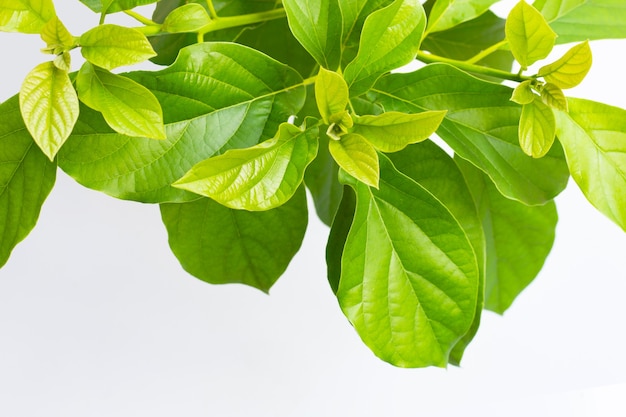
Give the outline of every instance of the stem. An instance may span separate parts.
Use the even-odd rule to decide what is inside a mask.
[[[207,4],[209,12],[210,15],[212,19],[217,19],[218,17],[217,13],[213,4],[213,1],[211,0],[207,0]]]
[[[199,30],[198,32],[205,34],[211,32],[224,29],[241,26],[273,20],[285,17],[287,12],[281,7],[280,9],[274,9],[269,11],[228,17],[222,17],[212,21]]]
[[[139,22],[147,26],[152,26],[157,25],[155,22],[143,16],[138,13],[131,10],[124,10],[124,13],[129,16],[133,18]]]
[[[313,76],[312,76],[303,80],[302,84],[303,86],[307,86],[315,83],[317,76],[317,75]]]
[[[526,76],[505,71],[490,68],[468,63],[464,61],[455,60],[419,51],[416,57],[419,61],[426,63],[447,63],[455,66],[460,69],[473,73],[496,77],[501,79],[505,79],[518,82],[522,82],[526,80],[530,80],[535,79],[531,76]]]
[[[466,63],[470,64],[474,64],[479,61],[498,50],[502,47],[508,44],[508,40],[505,39],[501,41],[482,51],[471,58],[465,61]]]

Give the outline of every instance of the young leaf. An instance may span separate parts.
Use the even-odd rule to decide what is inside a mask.
[[[59,166],[86,187],[102,191],[116,197],[144,202],[181,202],[196,199],[198,195],[170,186],[197,163],[229,149],[250,147],[274,135],[279,125],[291,115],[297,114],[304,101],[302,79],[297,72],[263,54],[241,45],[226,43],[205,43],[183,48],[175,64],[163,70],[154,72],[135,72],[124,75],[143,85],[156,95],[163,108],[167,139],[162,141],[124,136],[113,132],[99,113],[83,107],[77,126],[59,156]]]
[[[350,178],[343,177],[355,191],[357,200],[355,216],[342,253],[341,274],[337,295],[341,308],[364,342],[378,357],[397,366],[407,367],[446,366],[452,347],[472,326],[476,309],[479,274],[475,254],[464,231],[445,206],[421,186],[397,171],[385,156],[381,156],[380,190],[376,190]]]
[[[528,104],[532,102],[537,96],[533,91],[531,87],[532,80],[526,80],[521,83],[514,89],[512,94],[511,101],[512,101],[518,104]]]
[[[58,68],[50,61],[37,66],[26,76],[19,93],[20,108],[26,126],[37,144],[50,160],[53,160],[56,154],[69,136],[77,120],[79,113],[79,106],[78,99],[67,72]]]
[[[343,136],[338,140],[329,140],[329,149],[332,156],[339,166],[350,175],[367,185],[378,188],[379,184],[379,159],[375,148],[364,138],[357,134],[352,133]]]
[[[291,31],[306,50],[313,56],[320,66],[333,71],[339,67],[341,56],[342,24],[341,14],[339,7],[338,0],[309,0],[305,2],[298,0],[283,0],[283,6],[286,12]]]
[[[249,148],[230,150],[221,155],[212,157],[197,164],[184,176],[172,185],[211,198],[228,207],[252,211],[262,211],[280,206],[292,197],[302,182],[306,167],[316,157],[318,145],[317,141],[318,127],[303,130],[289,123],[283,123],[274,138]]]
[[[35,34],[40,32],[46,23],[56,15],[52,0],[0,0],[0,31],[28,33]]]
[[[75,45],[75,39],[59,19],[55,16],[41,29],[41,35],[42,40],[47,44],[47,48],[43,51],[57,55],[67,51]]]
[[[160,0],[79,0],[84,4],[92,10],[97,13],[101,13],[105,9],[106,14],[117,12],[124,10],[129,10],[139,6],[145,5],[158,2]]]
[[[426,21],[425,13],[419,0],[396,0],[390,5],[371,14],[366,20],[362,30],[359,51],[355,59],[346,66],[344,73],[344,77],[349,87],[351,96],[357,96],[367,91],[383,73],[388,72],[412,61],[418,52]]]
[[[489,7],[500,0],[436,0],[429,15],[426,33],[431,33],[446,30],[462,23],[473,19],[481,15],[487,11]]]
[[[157,99],[148,89],[134,81],[121,75],[117,75],[89,63],[85,61],[76,78],[76,86],[80,100],[88,106],[102,113],[108,125],[119,133],[130,136],[157,139],[165,139],[166,137],[161,107]]]
[[[319,112],[326,124],[333,123],[329,120],[333,115],[344,112],[348,103],[349,97],[348,88],[342,76],[335,72],[320,68],[315,84],[315,96]]]
[[[567,161],[572,176],[591,204],[626,231],[626,200],[624,192],[626,188],[626,110],[600,103],[579,99],[569,99],[569,112],[556,111],[556,127],[557,135],[564,148]]]
[[[162,219],[167,229],[170,247],[185,270],[197,278],[212,284],[242,283],[267,292],[283,273],[301,245],[308,223],[305,191],[301,186],[295,196],[283,205],[271,210],[259,212],[252,212],[227,208],[208,198],[202,198],[193,202],[164,204],[160,205]]]
[[[530,103],[523,105],[519,125],[519,135],[520,145],[522,149],[526,154],[535,158],[540,158],[546,155],[554,143],[555,135],[555,119],[552,109],[539,100],[535,100]]]
[[[365,137],[375,148],[383,152],[397,152],[410,144],[419,142],[426,139],[435,132],[441,123],[446,113],[445,109],[442,111],[430,111],[414,114],[409,114],[391,111],[376,116],[370,115],[358,117],[355,122],[353,132]]]
[[[522,69],[526,69],[535,62],[548,56],[555,44],[556,34],[550,27],[541,14],[532,6],[527,4],[524,0],[520,0],[520,2],[512,9],[507,18],[505,27],[506,39],[508,40],[511,51],[516,60],[520,63]]]
[[[95,65],[104,69],[111,70],[118,67],[132,65],[142,62],[156,55],[145,35],[136,29],[109,24],[97,26],[81,35],[79,42],[81,46],[81,52],[85,59]]]
[[[527,156],[519,147],[518,127],[521,110],[520,106],[510,101],[512,88],[480,80],[446,64],[432,64],[412,73],[388,75],[382,78],[368,95],[370,99],[381,105],[388,111],[396,111],[408,113],[418,113],[427,110],[449,110],[436,133],[457,153],[487,173],[504,195],[531,205],[542,204],[550,200],[565,188],[569,175],[562,149],[555,145],[544,158],[536,159]]]
[[[49,161],[35,144],[25,128],[19,108],[18,97],[14,96],[0,105],[0,241],[0,267],[6,263],[14,247],[26,237],[34,227],[38,218],[43,203],[53,187],[56,176],[56,164]]]
[[[516,298],[534,279],[542,268],[554,242],[556,225],[558,219],[555,202],[551,201],[544,205],[530,206],[503,197],[487,176],[467,161],[455,155],[455,160],[461,169],[474,198],[485,233],[487,253],[485,296],[485,308],[501,314],[507,310]]]
[[[545,104],[552,108],[560,110],[567,111],[568,108],[567,99],[561,89],[555,85],[551,83],[546,83],[543,87],[541,91],[541,98]]]
[[[592,63],[592,55],[588,40],[573,47],[567,51],[565,55],[553,63],[542,67],[538,72],[538,76],[544,77],[546,81],[564,89],[572,88],[579,84],[587,74],[591,67]]]
[[[195,3],[189,3],[175,9],[168,14],[162,26],[162,30],[170,33],[187,32],[194,32],[200,29],[210,23],[211,19],[206,9],[202,5]]]

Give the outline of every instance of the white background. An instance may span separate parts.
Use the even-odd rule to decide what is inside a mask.
[[[342,315],[325,278],[324,247],[328,231],[311,212],[308,234],[299,254],[268,296],[245,286],[210,286],[184,273],[169,249],[157,207],[116,200],[84,188],[59,171],[58,183],[44,206],[36,229],[17,248],[0,274],[0,417],[166,416],[450,416],[454,415],[509,416],[614,416],[626,414],[626,364],[622,358],[626,348],[626,234],[590,206],[573,183],[557,200],[560,216],[555,246],[541,274],[502,317],[486,312],[479,333],[467,351],[462,368],[408,370],[395,368],[374,358]],[[594,65],[583,85],[568,93],[626,108],[624,82],[616,51],[624,51],[624,41],[593,42]],[[44,44],[34,35],[0,34],[0,101],[16,93],[26,72],[47,57],[37,52]],[[63,1],[57,8],[61,18],[75,36],[97,24],[98,17],[76,1]],[[79,55],[75,55],[74,70],[79,67]]]

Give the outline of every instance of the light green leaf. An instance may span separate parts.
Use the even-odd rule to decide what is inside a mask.
[[[567,103],[567,99],[561,89],[555,85],[551,83],[546,83],[543,87],[541,91],[541,98],[546,105],[553,108],[560,110],[567,111],[568,107]]]
[[[121,75],[117,75],[89,63],[85,62],[76,78],[76,86],[80,100],[93,109],[101,112],[108,125],[118,133],[130,136],[157,139],[162,139],[166,137],[161,107],[157,99],[148,89],[134,81]]]
[[[69,72],[71,68],[71,56],[69,52],[64,52],[60,55],[56,56],[52,62],[59,69],[66,72]]]
[[[461,172],[451,157],[431,141],[425,141],[418,144],[408,146],[400,152],[393,153],[388,156],[398,170],[409,177],[430,192],[447,208],[460,224],[470,241],[478,262],[479,278],[479,284],[476,311],[471,328],[454,347],[450,356],[450,362],[456,365],[460,363],[465,349],[471,341],[478,330],[483,306],[483,298],[486,263],[485,254],[486,250],[483,229],[471,194]]]
[[[526,69],[535,62],[548,56],[555,44],[556,34],[550,27],[543,16],[532,6],[527,4],[524,0],[520,0],[520,2],[512,9],[507,18],[505,27],[506,39],[508,40],[511,51],[516,60],[520,63],[522,69]]]
[[[79,105],[77,96],[67,72],[56,67],[53,62],[46,62],[37,66],[26,76],[19,93],[20,108],[26,126],[37,144],[50,160],[53,160],[56,154],[69,136],[77,120],[79,113]]]
[[[341,264],[341,275],[337,295],[341,308],[364,342],[381,359],[401,367],[446,366],[450,352],[458,340],[466,334],[472,325],[476,309],[479,274],[475,254],[464,231],[445,206],[423,187],[397,171],[385,156],[381,156],[380,190],[376,190],[349,178],[344,178],[356,192],[356,213],[344,247]]]
[[[530,103],[523,105],[519,125],[519,135],[520,145],[522,149],[526,154],[535,158],[541,158],[549,151],[554,142],[555,136],[555,119],[552,109],[539,100],[535,100]]]
[[[367,139],[374,147],[383,152],[395,152],[400,150],[410,144],[419,142],[426,139],[435,132],[441,123],[446,113],[445,109],[442,111],[428,111],[416,114],[410,114],[391,111],[378,115],[369,115],[358,117],[355,122],[353,132],[361,135]]]
[[[425,13],[419,0],[396,0],[390,5],[371,14],[366,20],[362,30],[359,51],[355,59],[346,66],[344,73],[344,77],[349,87],[351,96],[357,96],[367,91],[382,74],[405,65],[413,60],[419,48],[426,21]]]
[[[462,23],[473,19],[488,11],[490,6],[500,0],[436,0],[429,15],[428,24],[426,30],[426,34],[446,30],[456,26]]]
[[[588,41],[576,45],[566,52],[566,54],[558,60],[541,68],[537,76],[544,77],[546,81],[564,89],[572,88],[580,84],[590,70],[592,63],[592,53]]]
[[[480,80],[446,64],[431,64],[413,73],[401,74],[392,74],[381,79],[368,96],[371,100],[380,104],[388,111],[396,111],[408,113],[417,113],[429,110],[449,110],[436,133],[457,153],[487,173],[504,195],[531,205],[542,204],[552,199],[565,188],[569,175],[561,147],[555,145],[544,158],[534,159],[526,155],[519,146],[518,128],[521,111],[520,106],[510,101],[513,89]]]
[[[227,208],[207,198],[202,198],[193,202],[166,204],[161,204],[161,215],[168,232],[170,247],[185,270],[197,278],[212,284],[242,283],[267,292],[285,271],[292,258],[299,251],[305,232],[308,218],[304,188],[300,187],[294,197],[283,205],[271,210],[259,212],[252,212]]]
[[[58,55],[71,49],[76,43],[74,38],[59,19],[55,16],[49,20],[47,24],[42,27],[40,35],[43,41],[47,44],[47,48],[42,51],[45,52]]]
[[[160,0],[79,0],[84,4],[96,13],[101,13],[105,7],[107,14],[117,12],[124,10],[129,10],[139,6],[156,3]]]
[[[608,39],[621,39],[626,38],[626,26],[624,22],[626,18],[626,3],[622,0],[537,0],[533,4],[545,17],[554,31],[558,34],[557,43],[562,44],[589,40]]]
[[[352,133],[341,137],[340,140],[329,140],[329,149],[332,156],[339,166],[351,176],[368,185],[373,187],[378,188],[379,184],[379,159],[375,148],[364,138],[357,134]]]
[[[474,198],[480,216],[486,239],[487,256],[485,298],[485,308],[501,314],[508,309],[516,298],[535,278],[541,269],[553,245],[558,218],[555,203],[551,201],[542,206],[530,206],[508,199],[501,195],[486,175],[466,161],[455,155],[455,160],[463,173]]]
[[[306,50],[313,56],[320,66],[330,70],[335,70],[339,67],[341,56],[342,24],[341,14],[339,7],[338,0],[309,0],[305,2],[298,0],[283,0],[283,6],[286,12],[291,31]]]
[[[33,33],[40,33],[45,24],[56,15],[52,0],[0,0],[0,31],[10,32]]]
[[[175,64],[164,70],[153,72],[133,72],[125,75],[148,88],[158,99],[163,109],[167,139],[162,141],[124,136],[114,133],[99,114],[84,107],[75,130],[59,155],[59,165],[81,184],[107,193],[115,197],[146,202],[178,202],[196,199],[197,195],[170,186],[197,163],[229,149],[249,147],[274,136],[280,124],[299,111],[304,101],[304,90],[301,77],[294,70],[250,48],[230,43],[205,43],[183,48]]]
[[[533,91],[531,87],[533,80],[526,80],[521,83],[514,89],[512,94],[511,101],[512,101],[518,104],[527,104],[532,102],[537,96]]]
[[[202,5],[195,3],[189,3],[175,9],[167,15],[162,26],[162,30],[170,33],[187,32],[193,32],[197,31],[212,21],[206,9]]]
[[[230,150],[221,155],[212,157],[197,164],[179,180],[172,184],[176,187],[209,197],[230,208],[257,211],[267,210],[280,206],[292,197],[302,182],[306,167],[316,156],[318,147],[317,138],[319,131],[317,127],[304,130],[289,123],[283,123],[274,138],[249,148]]]
[[[626,110],[604,104],[586,100],[569,98],[569,112],[555,111],[557,135],[564,148],[567,161],[572,176],[591,204],[626,231]]]
[[[0,267],[6,263],[14,247],[26,237],[34,227],[39,216],[41,207],[53,187],[56,176],[56,164],[49,161],[35,144],[25,128],[19,108],[18,97],[15,96],[0,105]]]
[[[86,32],[80,37],[79,42],[81,46],[81,52],[86,60],[97,66],[110,70],[118,67],[132,65],[143,62],[156,55],[145,35],[136,29],[109,24],[100,25]]]
[[[315,84],[315,95],[319,112],[326,124],[336,123],[336,120],[330,120],[333,115],[344,112],[349,100],[349,95],[348,88],[342,76],[335,72],[320,68]]]

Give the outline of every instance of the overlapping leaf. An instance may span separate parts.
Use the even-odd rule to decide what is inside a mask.
[[[372,187],[378,188],[379,182],[379,159],[375,148],[363,136],[353,133],[343,136],[338,140],[331,140],[329,143],[329,150],[334,159],[340,167],[350,175],[360,181]]]
[[[100,13],[102,12],[104,7],[106,7],[106,13],[111,13],[132,9],[139,6],[155,3],[160,0],[79,0],[88,7],[95,12]]]
[[[52,0],[0,0],[0,31],[28,33],[39,33],[46,23],[56,15]]]
[[[562,149],[555,145],[545,157],[535,160],[525,154],[519,147],[518,129],[521,107],[509,100],[512,94],[512,88],[479,80],[446,64],[432,64],[412,73],[387,75],[377,83],[370,95],[371,99],[383,105],[386,110],[415,113],[431,110],[449,110],[437,132],[457,153],[487,173],[504,195],[532,205],[545,203],[562,191],[566,185],[569,175]]]
[[[541,158],[550,150],[555,138],[555,121],[552,109],[539,100],[536,99],[531,102],[522,106],[522,111],[519,124],[519,133],[520,145],[522,149],[526,154],[535,158]]]
[[[544,66],[539,70],[538,75],[545,78],[545,80],[561,88],[566,89],[574,87],[580,83],[590,70],[592,63],[592,55],[588,40],[584,42],[576,45],[566,52],[566,54],[558,60],[548,65]]]
[[[480,16],[488,10],[490,6],[500,0],[436,0],[429,15],[426,33],[431,33],[446,30],[465,22],[471,20]]]
[[[114,133],[99,115],[83,109],[75,130],[60,154],[60,166],[82,184],[120,198],[149,202],[185,201],[197,198],[194,194],[170,186],[180,178],[195,164],[228,149],[249,147],[273,136],[279,125],[291,115],[297,113],[303,102],[304,90],[301,86],[302,79],[295,71],[258,52],[240,45],[223,43],[203,43],[183,49],[174,65],[161,71],[131,73],[126,75],[153,91],[163,108],[167,139],[162,141],[129,137]]]

